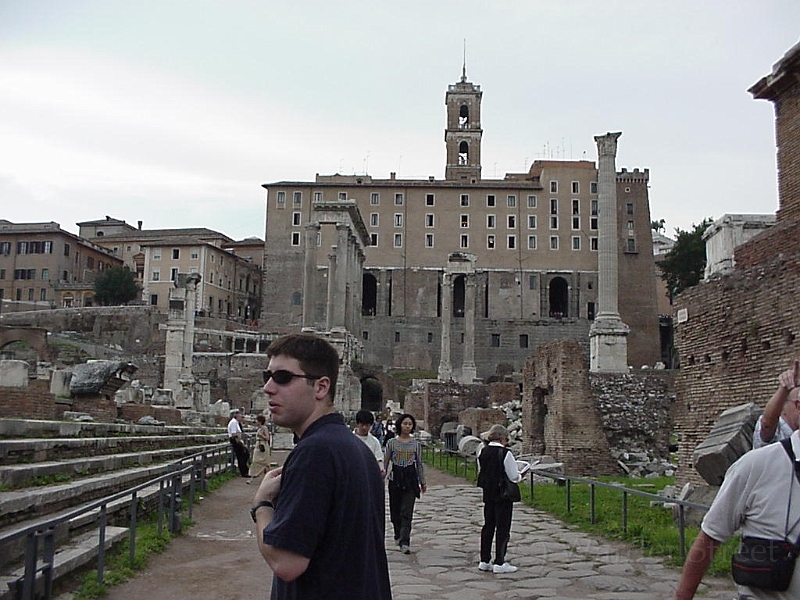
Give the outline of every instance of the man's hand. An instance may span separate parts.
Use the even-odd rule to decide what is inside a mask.
[[[253,502],[255,504],[262,501],[274,501],[277,496],[280,489],[282,467],[278,467],[278,468],[271,470],[267,473],[256,491]]]
[[[784,372],[779,375],[779,384],[789,392],[800,384],[800,360],[794,359],[792,368]]]

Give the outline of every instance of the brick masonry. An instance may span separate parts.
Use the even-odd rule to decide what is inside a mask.
[[[522,421],[524,434],[523,443],[523,453],[547,454],[564,463],[565,473],[576,475],[596,476],[617,473],[617,468],[604,433],[600,414],[596,407],[589,379],[587,361],[579,345],[575,341],[552,342],[539,347],[533,357],[527,361],[523,373]]]
[[[693,450],[709,433],[713,423],[722,411],[742,403],[753,402],[763,408],[777,387],[777,375],[791,366],[791,361],[799,355],[797,334],[800,330],[800,297],[797,292],[797,283],[800,276],[800,254],[779,256],[760,266],[738,269],[730,275],[691,288],[676,298],[675,309],[687,311],[688,321],[675,323],[675,342],[680,355],[681,367],[676,386],[675,431],[678,437],[679,482],[703,483],[690,460]]]

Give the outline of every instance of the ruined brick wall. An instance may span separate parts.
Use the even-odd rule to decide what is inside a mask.
[[[61,415],[56,408],[56,397],[49,390],[49,381],[31,379],[26,388],[0,388],[0,418],[18,418],[51,420]]]
[[[183,425],[181,412],[174,408],[141,404],[125,403],[118,406],[118,417],[135,423],[145,416],[151,416],[157,420],[163,422],[168,425]]]
[[[489,384],[489,399],[490,403],[501,404],[505,404],[520,399],[521,395],[520,385],[512,382],[494,382]]]
[[[691,288],[677,297],[675,307],[677,311],[686,310],[687,320],[675,324],[675,343],[680,356],[681,368],[676,384],[675,431],[678,437],[679,483],[703,481],[693,467],[691,459],[695,447],[705,439],[718,415],[724,410],[751,401],[763,407],[776,389],[778,374],[789,367],[793,358],[800,354],[798,335],[800,331],[800,297],[797,284],[800,276],[800,255],[789,256],[781,255],[765,265],[737,269],[734,273]]]
[[[470,428],[473,436],[478,436],[489,429],[494,424],[508,425],[508,421],[505,416],[504,412],[498,408],[469,408],[460,412],[458,418],[459,424],[466,426]]]
[[[424,421],[425,429],[435,437],[439,436],[443,422],[459,421],[459,413],[468,408],[479,407],[483,408],[488,406],[488,386],[481,384],[464,385],[450,382],[441,382],[433,380],[415,380],[414,389],[407,395],[403,411],[414,415],[416,419]]]
[[[589,380],[587,360],[579,345],[573,341],[552,342],[539,347],[534,355],[526,363],[523,373],[523,399],[522,424],[526,437],[523,441],[523,453],[528,453],[538,446],[547,454],[564,463],[565,471],[569,474],[595,476],[615,473],[618,469],[611,455],[598,410],[595,405]]]
[[[79,412],[86,413],[93,417],[95,420],[103,422],[113,422],[117,417],[117,406],[115,400],[98,397],[79,397],[71,399],[72,405],[68,410]]]
[[[800,80],[797,75],[800,70],[800,52],[795,45],[793,78],[786,77],[791,83],[777,95],[775,100],[777,156],[778,168],[778,183],[780,203],[780,208],[777,214],[779,222],[800,220]]]
[[[734,250],[734,260],[737,268],[745,268],[762,264],[767,262],[780,253],[791,255],[800,253],[800,236],[798,232],[800,225],[800,219],[785,220],[755,236]]]
[[[79,309],[59,309],[2,315],[2,324],[8,326],[26,325],[43,328],[53,332],[73,331],[81,333],[100,343],[118,346],[131,353],[144,353],[163,352],[165,333],[159,330],[159,324],[165,322],[166,317],[153,311],[150,306],[122,306],[118,307],[83,307]]]

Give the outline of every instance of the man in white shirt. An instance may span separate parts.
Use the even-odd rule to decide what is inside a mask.
[[[243,416],[239,410],[234,410],[227,427],[229,437],[236,460],[242,477],[249,478],[248,462],[249,456],[249,452],[244,442],[243,431],[241,425]]]
[[[364,410],[359,410],[356,415],[356,424],[355,435],[365,443],[375,456],[381,472],[381,477],[385,476],[384,457],[380,442],[375,436],[369,432],[374,422],[374,416],[370,411]]]
[[[701,530],[687,556],[682,574],[673,600],[688,600],[692,599],[719,546],[740,530],[743,537],[796,541],[800,535],[800,485],[795,475],[795,467],[782,443],[776,443],[746,453],[729,468],[719,491],[701,525]],[[796,569],[787,592],[767,591],[755,587],[739,586],[739,597],[757,600],[795,600],[800,597],[800,570]],[[788,424],[795,430],[789,439],[795,457],[800,457],[800,432],[797,431],[800,419],[800,399],[796,396],[785,403],[793,403],[793,415]]]

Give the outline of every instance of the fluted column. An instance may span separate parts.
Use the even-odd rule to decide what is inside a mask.
[[[305,227],[304,250],[303,293],[303,310],[302,321],[303,327],[312,327],[314,324],[314,309],[316,302],[316,247],[317,235],[320,229],[319,222],[308,223]]]
[[[617,141],[622,133],[618,132],[595,137],[598,150],[598,197],[599,219],[598,276],[598,313],[590,329],[590,370],[594,372],[627,372],[627,337],[629,329],[621,320],[618,310],[618,254],[619,250],[616,199],[616,176],[615,159],[617,151]]]
[[[477,376],[476,366],[474,360],[475,338],[475,322],[476,276],[473,272],[465,276],[465,321],[464,325],[465,335],[465,340],[462,371],[462,383],[468,384],[473,382]]]
[[[333,307],[334,317],[332,327],[337,327],[346,328],[347,288],[349,270],[349,252],[348,248],[349,234],[349,228],[346,223],[336,223],[337,237],[337,265],[335,281],[335,299]]]
[[[441,316],[441,353],[440,362],[438,370],[438,379],[442,381],[448,381],[452,380],[452,373],[451,352],[450,348],[451,342],[451,332],[452,310],[451,304],[452,296],[452,275],[448,272],[443,272],[442,277]]]
[[[336,289],[337,259],[336,246],[331,247],[334,252],[327,254],[328,262],[327,299],[326,302],[326,330],[329,331],[332,329],[334,320],[334,309]]]

